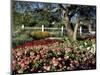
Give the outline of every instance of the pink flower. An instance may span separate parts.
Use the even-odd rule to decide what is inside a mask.
[[[17,56],[21,56],[22,54],[21,50],[20,52],[19,50],[17,53]]]
[[[16,64],[16,60],[14,60],[13,59],[12,64]]]
[[[60,56],[58,59],[60,62],[62,60]]]
[[[14,70],[16,66],[16,60],[13,60],[12,63],[12,69]]]
[[[30,58],[26,58],[24,63],[26,64],[26,65],[30,63]]]
[[[74,60],[75,65],[78,66],[79,66],[79,62],[76,60]]]
[[[73,61],[77,64],[78,64],[80,63],[76,60]]]
[[[59,48],[56,48],[57,53],[58,52],[62,49],[58,47]]]
[[[40,59],[40,55],[37,55],[35,59],[35,60],[39,60]]]
[[[64,49],[68,52],[72,52],[73,50],[73,48],[69,47],[68,47]]]
[[[20,64],[21,68],[25,68],[25,63],[22,63]]]
[[[63,65],[59,64],[59,67],[62,68],[62,66]]]
[[[55,66],[57,66],[59,62],[58,61],[55,57],[52,59],[52,64]]]

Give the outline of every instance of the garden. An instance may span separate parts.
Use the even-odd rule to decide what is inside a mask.
[[[49,3],[37,2],[13,1],[12,4],[12,30],[12,41],[11,46],[12,44],[11,53],[11,64],[12,74],[19,74],[36,73],[55,72],[68,71],[87,70],[91,70],[96,69],[96,6],[78,5],[65,4]]]
[[[45,36],[47,38],[39,39],[39,38],[35,40],[27,41],[25,43],[25,39],[23,44],[22,42],[20,45],[18,45],[12,49],[12,66],[13,72],[14,74],[19,73],[35,73],[48,72],[65,71],[80,70],[84,70],[95,69],[96,67],[96,53],[95,38],[93,38],[77,41],[72,41],[66,37],[61,39],[50,39]]]

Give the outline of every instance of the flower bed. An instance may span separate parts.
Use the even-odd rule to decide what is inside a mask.
[[[30,47],[28,46],[33,46],[44,45],[53,44],[55,42],[63,42],[61,40],[51,39],[43,39],[39,40],[35,40],[27,42],[26,41],[23,45],[17,46],[13,49],[20,48],[25,48],[26,46]]]
[[[12,65],[13,73],[31,73],[46,72],[63,71],[82,70],[95,69],[96,67],[96,57],[95,53],[90,52],[87,48],[75,47],[75,48],[70,46],[65,42],[60,42],[56,40],[50,40],[46,39],[48,40],[41,40],[27,43],[19,47],[17,47],[14,49],[12,49]]]

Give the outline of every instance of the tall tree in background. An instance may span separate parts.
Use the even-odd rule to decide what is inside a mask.
[[[69,37],[74,40],[76,40],[77,36],[77,31],[78,27],[80,24],[80,18],[84,17],[87,18],[89,19],[87,20],[91,20],[92,16],[93,17],[93,13],[92,12],[96,11],[95,10],[93,7],[89,6],[85,6],[79,5],[81,6],[75,5],[65,5],[59,4],[60,8],[62,9],[63,15],[63,20],[65,24],[67,32],[68,37]],[[76,21],[76,25],[74,27],[74,31],[72,28],[70,22],[71,24],[71,18],[76,14],[77,14]],[[92,15],[90,14],[92,13]]]

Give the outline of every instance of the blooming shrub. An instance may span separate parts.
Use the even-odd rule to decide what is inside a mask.
[[[39,40],[35,41],[35,44],[31,42],[29,45],[29,43],[24,45],[20,47],[18,47],[14,49],[12,49],[12,65],[13,73],[31,73],[44,72],[61,71],[67,71],[78,70],[82,70],[95,69],[96,67],[96,56],[94,52],[93,54],[90,50],[92,49],[92,45],[91,44],[89,51],[86,46],[79,47],[82,45],[80,45],[78,46],[74,44],[73,47],[70,45],[69,45],[65,42],[61,42],[53,40],[42,40],[38,41]],[[93,46],[94,48],[94,45]]]

